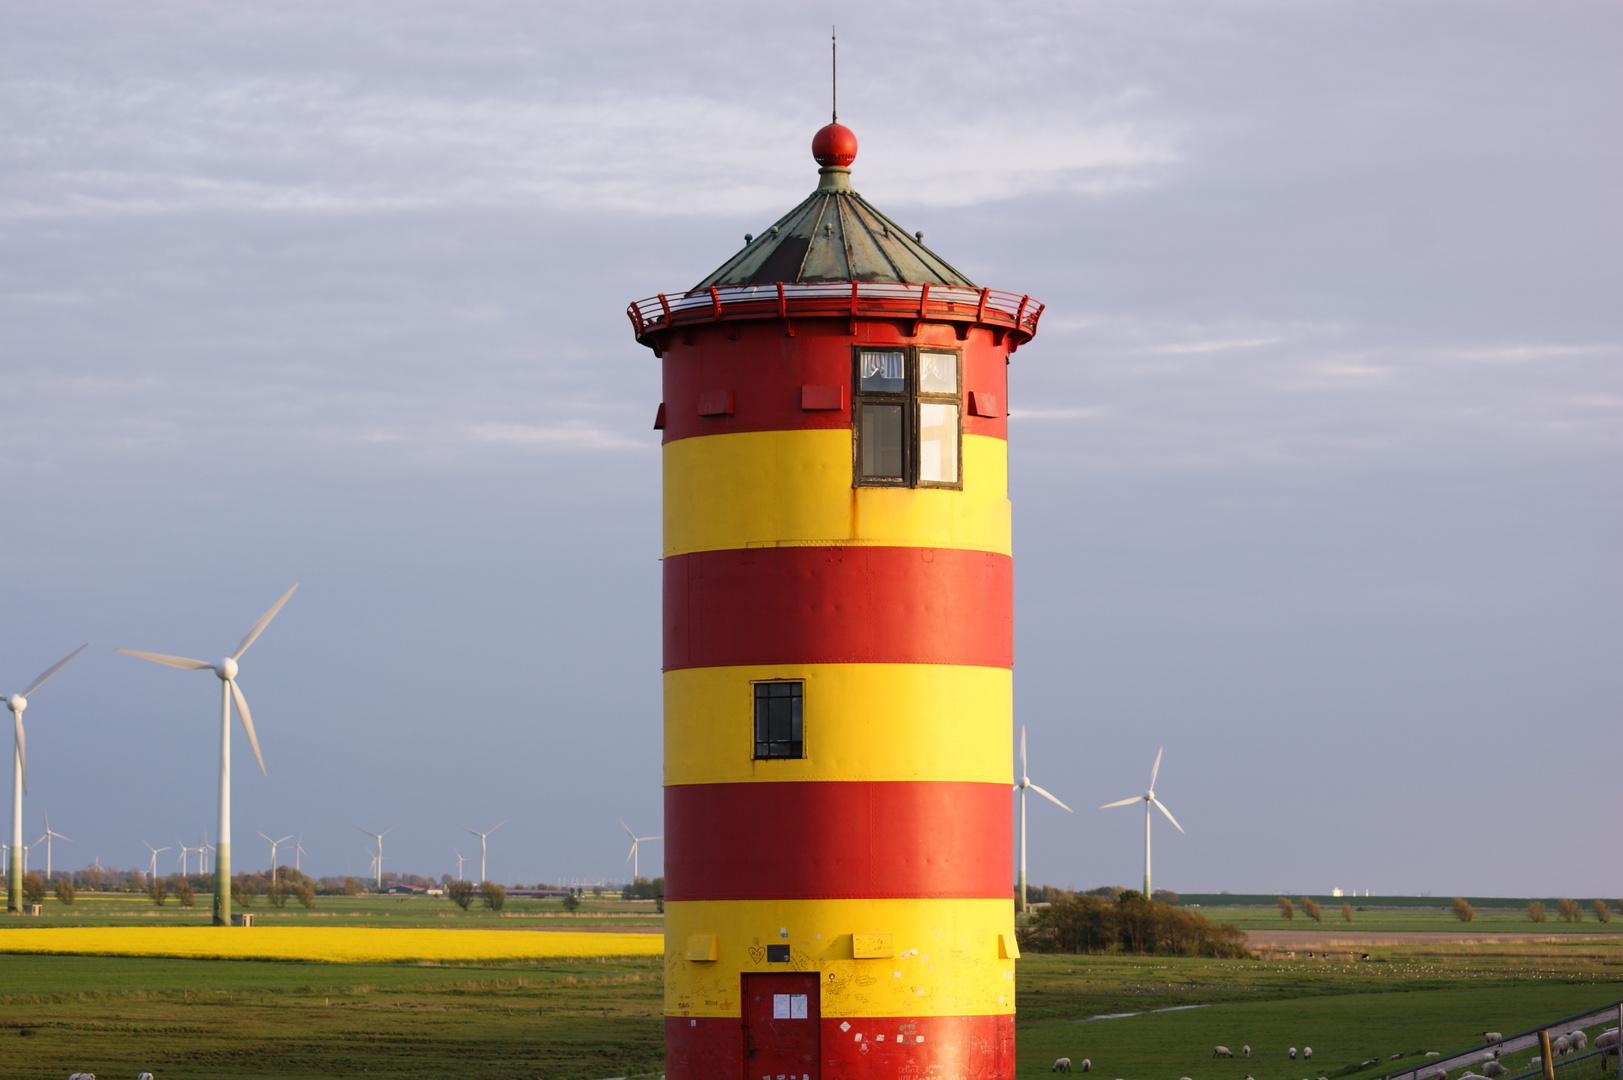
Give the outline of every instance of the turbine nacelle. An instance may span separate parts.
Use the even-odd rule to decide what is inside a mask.
[[[222,681],[234,680],[238,673],[239,667],[235,658],[225,657],[213,663],[212,667],[218,678]]]
[[[10,711],[20,714],[27,708],[27,698],[20,694],[15,694],[6,699],[5,705]]]

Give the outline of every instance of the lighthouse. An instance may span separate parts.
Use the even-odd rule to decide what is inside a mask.
[[[1034,336],[1043,306],[1027,296],[980,287],[852,189],[856,135],[835,122],[816,132],[817,189],[692,288],[636,302],[627,310],[636,336],[662,363],[663,587],[666,1074],[676,1080],[937,1077],[1013,1077],[1016,947],[1012,894],[1012,560],[1007,474],[1007,363]]]

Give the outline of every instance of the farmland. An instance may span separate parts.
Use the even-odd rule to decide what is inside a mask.
[[[534,929],[655,931],[660,918],[649,906],[604,901],[567,916],[555,902],[517,902],[502,914],[459,911],[442,899],[323,898],[314,911],[266,909],[265,927],[471,928],[515,943],[508,959],[442,957],[384,964],[0,954],[0,1037],[9,1076],[56,1079],[77,1068],[115,1077],[150,1068],[158,1077],[389,1077],[588,1078],[656,1073],[662,1067],[661,966],[658,956],[522,956],[518,950]],[[1029,955],[1018,964],[1020,1076],[1044,1075],[1056,1056],[1090,1057],[1099,1075],[1137,1080],[1243,1080],[1300,1080],[1307,1076],[1370,1080],[1396,1065],[1359,1066],[1368,1059],[1470,1046],[1485,1028],[1509,1031],[1623,997],[1623,941],[1523,922],[1513,930],[1549,932],[1554,941],[1460,945],[1439,933],[1433,943],[1370,945],[1368,961],[1337,955],[1254,961]],[[11,933],[48,926],[177,927],[206,921],[202,907],[183,914],[171,905],[151,919],[131,900],[80,900],[68,914],[48,901],[45,917],[0,922],[0,950]],[[1485,914],[1468,927],[1431,921],[1432,912],[1394,912],[1391,927],[1373,919],[1358,929],[1372,940],[1412,917],[1434,930],[1479,931]],[[1213,1061],[1210,1048],[1217,1043],[1254,1048],[1250,1061]],[[1316,1048],[1311,1069],[1284,1056],[1291,1045]],[[243,938],[260,932],[195,930]]]

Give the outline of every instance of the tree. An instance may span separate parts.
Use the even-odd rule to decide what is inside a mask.
[[[1278,904],[1281,916],[1287,920],[1293,920],[1295,916],[1295,909],[1293,903],[1287,898],[1282,896],[1278,898]]]
[[[167,898],[168,889],[164,880],[155,876],[147,885],[147,895],[155,905],[161,907]]]
[[[1171,890],[1162,888],[1163,889],[1155,889],[1153,893],[1153,900],[1175,905],[1179,903],[1180,897],[1176,892]]]
[[[499,913],[505,905],[506,891],[502,885],[488,881],[481,881],[480,890],[485,904],[492,912]]]
[[[449,899],[464,911],[468,910],[476,895],[475,887],[471,881],[464,879],[450,882],[446,887],[446,894]]]
[[[1250,955],[1245,946],[1245,935],[1234,926],[1217,926],[1200,913],[1144,897],[1140,892],[1126,889],[1116,901],[1085,894],[1062,894],[1034,913],[1028,927],[1019,932],[1022,946],[1036,952],[1094,953],[1125,953],[1243,958]]]
[[[1310,897],[1305,896],[1301,898],[1301,905],[1303,912],[1316,922],[1322,924],[1322,912],[1318,904]]]
[[[45,895],[45,886],[38,874],[30,872],[23,877],[23,896],[26,903],[35,904],[43,902]]]
[[[363,890],[362,883],[352,877],[346,877],[344,885],[344,894],[351,896],[355,896],[360,895]]]
[[[1470,903],[1461,897],[1455,897],[1452,901],[1453,910],[1458,920],[1462,922],[1471,922],[1474,918],[1474,909]]]
[[[1582,906],[1568,898],[1563,898],[1558,901],[1558,907],[1562,920],[1570,923],[1581,922],[1584,916]]]
[[[245,909],[250,908],[254,897],[258,891],[252,880],[244,875],[233,880],[231,884],[231,894],[233,903]]]
[[[1596,899],[1593,905],[1598,921],[1602,923],[1609,923],[1611,918],[1611,911],[1606,901],[1601,899]]]
[[[315,906],[315,891],[309,884],[300,882],[294,889],[294,894],[302,906],[308,910]]]
[[[566,912],[572,914],[576,912],[580,907],[582,902],[575,894],[571,892],[562,899],[562,906]]]
[[[56,898],[65,905],[72,905],[77,897],[71,880],[65,876],[56,880],[55,892]]]
[[[1535,900],[1529,903],[1527,910],[1528,919],[1536,923],[1544,923],[1547,919],[1547,915],[1545,905],[1540,901]]]
[[[284,909],[290,894],[290,890],[285,883],[278,882],[267,891],[267,897],[271,904],[279,910]]]
[[[194,889],[189,879],[182,877],[177,880],[173,890],[179,904],[185,908],[193,908],[195,901]]]
[[[1354,921],[1352,906],[1347,901],[1342,906],[1342,916],[1345,921],[1350,923]]]

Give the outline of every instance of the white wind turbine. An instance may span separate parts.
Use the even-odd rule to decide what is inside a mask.
[[[383,855],[383,837],[400,823],[398,821],[379,833],[375,833],[356,826],[357,830],[375,838],[377,843],[377,850],[372,867],[376,875],[376,887],[381,892],[381,882]]]
[[[36,847],[47,839],[43,834],[31,844],[22,845],[23,856],[22,865],[22,872],[26,877],[27,871],[27,864],[28,854],[30,850]]]
[[[507,819],[504,820],[483,833],[471,829],[465,826],[460,827],[481,839],[481,883],[486,880],[486,865],[487,837],[502,826]]]
[[[6,699],[6,707],[14,714],[14,776],[12,835],[12,848],[22,847],[22,799],[26,789],[25,739],[23,713],[28,705],[27,697],[38,689],[87,646],[82,645],[38,677],[27,689]],[[26,866],[12,856],[8,872],[8,912],[20,912],[22,901],[22,879]]]
[[[302,831],[298,836],[298,838],[295,843],[295,868],[297,872],[302,874],[301,859],[305,853],[302,847]]]
[[[143,846],[149,847],[150,857],[150,861],[149,880],[157,880],[157,854],[171,849],[167,846],[160,848],[155,848],[151,845],[143,841]]]
[[[214,925],[230,925],[230,713],[233,700],[261,770],[265,774],[265,767],[246,700],[236,681],[240,659],[299,586],[297,581],[248,630],[234,653],[213,663],[168,655],[120,649],[114,651],[174,667],[193,670],[212,669],[222,684],[221,742],[219,784],[219,834],[216,851],[213,919]]]
[[[662,840],[663,836],[637,837],[623,820],[619,820],[622,827],[633,840],[626,861],[633,865],[633,884],[639,875],[638,866],[639,847],[641,842],[656,840]]]
[[[188,875],[189,867],[188,858],[190,853],[194,850],[185,844],[177,838],[177,844],[180,852],[178,859],[181,865],[181,871],[183,877]]]
[[[1020,858],[1018,888],[1019,892],[1019,910],[1023,912],[1027,911],[1026,893],[1026,790],[1031,789],[1069,812],[1074,811],[1046,790],[1031,782],[1027,773],[1026,730],[1022,724],[1020,753],[1021,773],[1021,781],[1014,785],[1014,790],[1020,793]]]
[[[463,879],[463,865],[465,861],[465,857],[461,856],[458,849],[452,848],[457,858],[458,868],[456,878],[459,881]]]
[[[1144,895],[1148,898],[1152,896],[1151,887],[1151,806],[1158,808],[1181,834],[1185,832],[1166,807],[1155,797],[1154,788],[1164,747],[1159,749],[1152,770],[1149,790],[1143,795],[1116,801],[1099,808],[1103,809],[1129,805],[1143,801],[1145,805],[1146,822],[1145,827],[1145,860]]]
[[[45,835],[47,850],[47,881],[52,880],[52,846],[50,841],[54,838],[58,838],[70,843],[75,842],[62,834],[53,831],[50,826],[47,813],[44,817],[46,831]]]
[[[272,839],[261,831],[259,835],[269,843],[271,847],[271,882],[274,889],[277,880],[276,865],[276,853],[277,847],[292,838],[292,834],[279,839]]]

